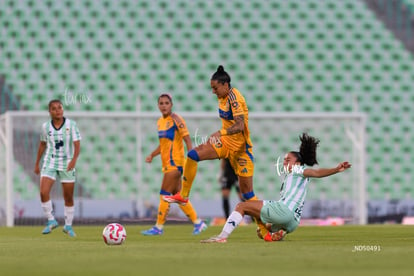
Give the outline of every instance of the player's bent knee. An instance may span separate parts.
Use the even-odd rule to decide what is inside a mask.
[[[196,150],[193,149],[189,151],[187,155],[187,157],[192,159],[193,160],[197,162],[200,161],[199,155],[198,154]]]
[[[245,206],[244,202],[239,202],[236,206],[234,210],[239,212],[244,211],[244,204]]]

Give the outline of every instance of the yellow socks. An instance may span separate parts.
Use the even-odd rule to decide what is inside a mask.
[[[163,200],[162,195],[160,195],[160,200],[158,210],[157,219],[156,224],[157,228],[162,229],[168,215],[170,207],[170,203],[167,202]]]
[[[192,185],[193,182],[197,172],[198,163],[192,159],[188,157],[185,165],[183,179],[182,184],[182,188],[180,193],[183,198],[188,198]]]
[[[197,223],[197,214],[190,201],[188,201],[187,204],[183,205],[178,204],[180,208],[184,213],[193,223]]]

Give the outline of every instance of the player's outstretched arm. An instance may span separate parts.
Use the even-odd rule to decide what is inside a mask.
[[[342,172],[351,167],[351,165],[350,163],[345,161],[338,164],[339,165],[333,168],[324,168],[314,169],[308,168],[310,169],[305,169],[303,173],[304,176],[307,177],[319,178],[329,176],[337,173]]]

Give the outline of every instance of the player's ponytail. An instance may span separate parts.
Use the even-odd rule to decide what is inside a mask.
[[[316,153],[317,147],[320,141],[320,140],[309,135],[305,133],[303,133],[300,137],[301,143],[299,152],[291,152],[297,157],[297,161],[298,161],[303,165],[305,164],[311,166],[312,166],[319,163],[318,162],[316,158]]]
[[[220,84],[228,83],[230,87],[231,78],[229,74],[225,71],[223,66],[221,65],[219,65],[216,72],[212,75],[211,80],[217,80]]]

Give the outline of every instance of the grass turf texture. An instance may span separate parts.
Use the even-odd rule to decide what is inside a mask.
[[[192,225],[166,225],[164,236],[144,237],[139,232],[151,226],[125,225],[127,232],[126,242],[120,246],[106,246],[101,236],[104,226],[74,226],[78,237],[72,238],[63,234],[61,226],[48,235],[40,234],[43,227],[30,227],[0,228],[0,275],[115,275],[193,275],[287,275],[366,275],[413,275],[414,267],[414,226],[388,225],[321,227],[300,227],[282,242],[266,243],[256,237],[254,225],[238,227],[225,244],[201,244],[199,240],[220,233],[221,227],[211,227],[198,236],[191,235]],[[379,246],[381,251],[372,251],[370,246]],[[361,251],[355,251],[356,245]]]

